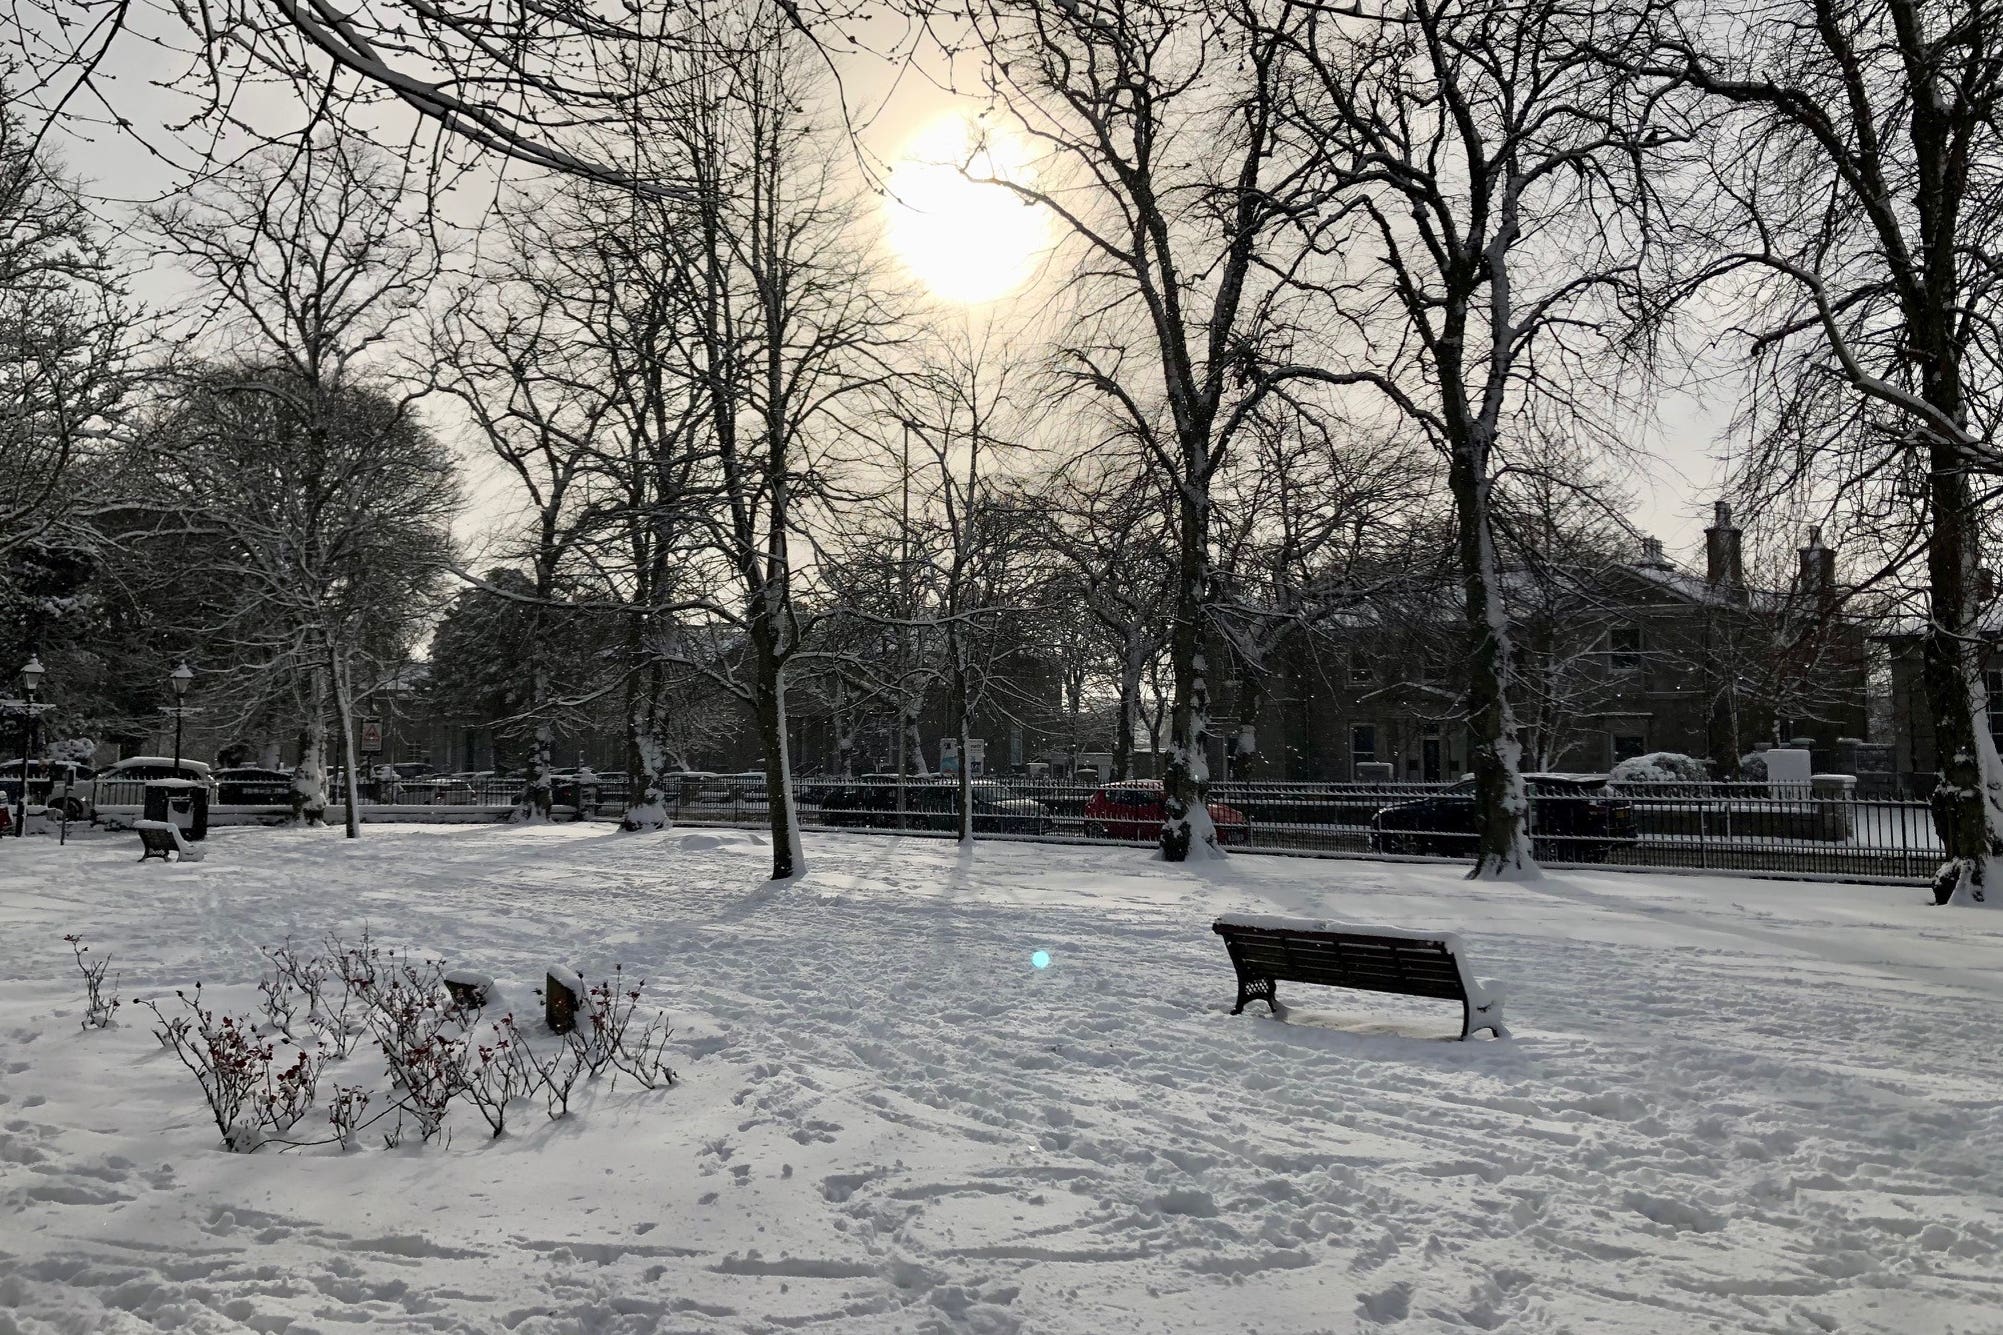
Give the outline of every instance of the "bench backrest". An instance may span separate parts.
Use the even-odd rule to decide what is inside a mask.
[[[1457,959],[1443,940],[1255,927],[1220,922],[1212,929],[1223,936],[1232,959],[1242,973],[1279,980],[1436,998],[1465,999],[1466,993]]]
[[[138,831],[144,847],[148,849],[158,851],[162,850],[173,851],[178,847],[172,830],[147,827],[140,827]]]

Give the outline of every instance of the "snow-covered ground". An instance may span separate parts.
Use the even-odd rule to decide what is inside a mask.
[[[1186,1331],[1959,1332],[2003,1332],[2003,914],[1934,910],[1912,889],[1570,872],[1530,885],[1470,886],[1445,867],[1239,857],[1220,867],[1168,868],[1130,849],[984,844],[968,859],[941,841],[817,835],[804,883],[770,887],[758,836],[727,830],[644,835],[562,827],[372,827],[354,844],[331,832],[221,831],[202,864],[138,866],[132,838],[0,846],[0,1332],[429,1330],[459,1332],[823,1331],[1116,1332]],[[63,933],[114,955],[126,998],[194,982],[249,1010],[263,946],[366,922],[379,938],[494,975],[519,1007],[553,962],[596,976],[617,961],[650,977],[679,1027],[681,1084],[668,1091],[592,1090],[565,1123],[525,1113],[499,1142],[465,1109],[449,1147],[224,1154],[189,1079],[129,1004],[111,1031],[80,1033],[81,990]],[[1457,1043],[1458,1007],[1282,985],[1291,1020],[1229,1015],[1233,975],[1209,923],[1229,910],[1458,930],[1482,975],[1506,983],[1514,1041]]]

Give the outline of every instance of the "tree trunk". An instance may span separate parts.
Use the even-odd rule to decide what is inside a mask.
[[[1204,484],[1192,476],[1185,479],[1179,505],[1180,533],[1171,656],[1174,679],[1170,724],[1170,743],[1163,775],[1164,815],[1159,841],[1163,858],[1174,863],[1216,851],[1215,832],[1207,810],[1209,702],[1205,647],[1208,526],[1208,497],[1190,494]]]
[[[1116,724],[1111,763],[1113,781],[1124,781],[1133,777],[1134,737],[1144,665],[1136,636],[1129,633],[1123,658],[1116,712]]]
[[[752,687],[757,734],[764,752],[769,824],[772,842],[772,881],[788,880],[805,873],[805,866],[792,788],[786,731],[784,667],[775,651],[773,630],[767,617],[753,617],[751,637],[757,675]]]
[[[310,673],[307,714],[300,736],[300,760],[294,771],[291,792],[292,818],[295,823],[316,827],[324,824],[326,802],[325,735],[326,688],[322,671],[317,668]]]
[[[836,749],[836,775],[844,780],[854,777],[854,747],[858,713],[847,678],[838,672],[835,679],[833,713]]]
[[[1928,536],[1930,628],[1922,647],[1922,681],[1933,722],[1938,781],[1931,798],[1932,815],[1945,857],[1933,884],[1936,903],[1984,903],[1991,895],[1997,856],[2003,853],[2003,765],[1988,727],[1984,659],[1988,644],[1973,632],[1971,610],[1980,547],[1976,507],[1963,458],[1953,446],[1941,442],[1932,447],[1931,497],[1934,523]]]
[[[1267,682],[1263,667],[1241,662],[1240,687],[1236,703],[1238,719],[1237,731],[1233,738],[1229,779],[1240,781],[1249,780],[1258,776],[1263,760],[1258,744],[1258,718],[1264,706],[1267,693]]]
[[[344,666],[330,648],[329,672],[332,680],[337,722],[341,734],[344,774],[345,838],[359,838],[359,779],[355,741],[351,684]]]
[[[949,707],[958,747],[956,771],[957,837],[963,851],[971,851],[974,835],[971,786],[970,730],[968,716],[968,672],[959,625],[956,619],[949,627],[947,645],[950,667],[948,688]]]
[[[1456,442],[1448,470],[1456,510],[1458,551],[1462,572],[1468,649],[1470,758],[1476,785],[1477,861],[1470,878],[1500,878],[1535,873],[1536,867],[1527,835],[1528,800],[1521,773],[1521,752],[1513,710],[1507,695],[1510,673],[1509,627],[1490,517],[1487,451],[1478,440]]]

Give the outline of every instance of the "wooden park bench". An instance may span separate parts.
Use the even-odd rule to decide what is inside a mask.
[[[148,820],[138,820],[134,825],[142,840],[142,862],[157,857],[163,860],[188,861],[201,861],[201,853],[183,839],[177,826],[169,822]]]
[[[1463,1009],[1462,1040],[1485,1028],[1501,1039],[1510,1035],[1503,1021],[1500,988],[1479,982],[1469,969],[1463,948],[1455,935],[1250,915],[1227,915],[1216,920],[1212,930],[1224,939],[1238,977],[1238,998],[1232,1014],[1240,1014],[1251,1001],[1262,1000],[1278,1015],[1277,982],[1284,981],[1460,1001]]]

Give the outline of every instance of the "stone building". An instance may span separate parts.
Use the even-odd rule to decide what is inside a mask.
[[[1842,612],[1835,554],[1812,529],[1787,589],[1758,589],[1746,581],[1740,531],[1722,501],[1708,530],[1702,573],[1670,561],[1658,540],[1645,539],[1633,557],[1505,571],[1517,664],[1513,697],[1530,770],[1604,771],[1619,760],[1657,750],[1710,758],[1717,773],[1734,773],[1738,756],[1766,741],[1806,739],[1826,751],[1866,733],[1866,632]],[[1276,657],[1255,722],[1260,758],[1239,772],[1254,778],[1338,781],[1388,773],[1399,782],[1452,780],[1466,771],[1469,755],[1462,710],[1464,652],[1457,594],[1441,589],[1298,634]],[[1215,714],[1220,746],[1213,772],[1221,773],[1223,742],[1244,726],[1233,707],[1245,695],[1241,664],[1224,677]]]

